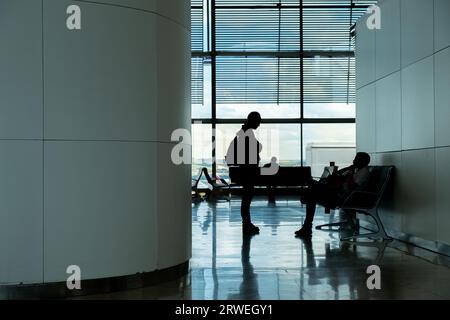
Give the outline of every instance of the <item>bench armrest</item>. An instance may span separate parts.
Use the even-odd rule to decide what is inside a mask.
[[[218,179],[222,182],[221,183],[227,186],[230,184],[225,180],[226,179],[220,178]]]

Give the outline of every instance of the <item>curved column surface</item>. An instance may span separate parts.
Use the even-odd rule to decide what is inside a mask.
[[[147,11],[155,13],[175,22],[187,29],[190,30],[191,26],[190,21],[190,15],[185,13],[191,12],[190,11],[191,2],[184,0],[115,0],[76,0],[74,1],[85,2],[103,3],[106,4],[115,5]]]
[[[0,284],[29,284],[67,281],[67,266],[80,265],[83,280],[122,276],[168,268],[188,261],[191,253],[190,192],[190,166],[173,166],[170,157],[174,143],[170,141],[172,131],[178,128],[190,128],[190,51],[189,2],[180,0],[107,0],[85,1],[53,0],[0,0],[0,41],[8,44],[7,49],[0,51],[0,69],[8,71],[0,74],[0,204]],[[76,3],[81,9],[82,29],[69,31],[66,27],[66,7]]]

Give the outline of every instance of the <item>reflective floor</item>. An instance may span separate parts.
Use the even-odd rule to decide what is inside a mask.
[[[450,258],[395,241],[376,243],[370,242],[346,243],[339,240],[340,233],[315,231],[310,242],[294,238],[294,231],[298,229],[304,216],[304,210],[298,201],[287,199],[278,200],[276,205],[270,205],[263,197],[253,202],[252,207],[253,222],[262,229],[259,236],[243,237],[241,232],[240,209],[239,198],[229,203],[225,202],[213,203],[202,202],[192,206],[193,222],[193,255],[189,274],[179,280],[148,288],[104,295],[85,297],[99,299],[193,299],[197,300],[210,299],[265,299],[269,300],[314,299],[450,299]],[[369,290],[367,286],[368,277],[367,268],[372,265],[379,265],[381,273],[381,290]],[[327,223],[333,217],[319,210],[315,224]]]

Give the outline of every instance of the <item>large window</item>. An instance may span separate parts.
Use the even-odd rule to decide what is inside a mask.
[[[250,111],[260,111],[264,122],[256,134],[263,145],[262,161],[270,161],[271,156],[276,156],[281,165],[298,166],[305,165],[312,166],[314,175],[320,174],[321,167],[333,160],[339,165],[349,165],[355,152],[355,67],[352,29],[357,19],[363,15],[368,6],[378,1],[338,0],[192,0],[192,73],[193,175],[203,166],[226,178],[228,171],[223,161],[226,149]]]

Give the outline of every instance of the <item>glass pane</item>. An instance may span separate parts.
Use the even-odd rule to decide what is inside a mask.
[[[299,104],[300,100],[300,58],[294,58],[255,57],[217,57],[217,104],[231,105],[234,104],[245,104],[262,105],[266,104],[275,105]]]
[[[207,168],[210,175],[212,171],[212,126],[207,124],[193,124],[192,127],[192,178],[194,179],[199,176],[200,171],[203,167]],[[203,175],[199,186],[200,188],[207,187]]]
[[[191,6],[202,6],[203,4],[203,0],[191,0]]]
[[[326,6],[331,5],[335,6],[337,5],[344,6],[348,6],[350,5],[352,1],[350,0],[303,0],[303,4],[306,6],[311,6],[322,5]],[[353,4],[356,5],[364,5],[366,6],[371,5],[377,3],[378,0],[353,0]]]
[[[330,58],[328,57],[315,57],[304,59],[304,103],[355,103],[355,58],[337,57]]]
[[[260,154],[261,160],[261,165],[269,163],[272,157],[277,157],[278,163],[282,166],[298,166],[301,164],[300,139],[300,125],[296,124],[263,124],[255,132],[258,140],[262,145],[262,150]],[[216,139],[217,174],[228,179],[228,168],[224,160],[228,147],[240,129],[242,125],[238,124],[221,124],[217,126]]]
[[[254,111],[258,111],[261,115],[263,119],[286,118],[300,118],[300,103],[294,104],[282,104],[278,105],[274,104],[221,104],[217,106],[217,117],[220,119],[245,119],[250,112]]]
[[[223,8],[217,9],[216,14],[217,49],[220,51],[291,51],[300,49],[300,13],[299,9],[289,9],[287,8],[279,9],[275,6],[271,8],[259,9],[251,9],[243,8],[235,9]]]
[[[341,7],[343,8],[309,8],[303,10],[304,32],[304,50],[349,50],[349,45],[350,37],[349,32],[351,24],[350,15],[350,8]]]
[[[191,47],[192,51],[203,51],[204,43],[203,39],[204,29],[204,24],[203,7],[197,7],[195,8],[191,8]],[[192,5],[196,5],[193,2]]]
[[[350,35],[350,27],[362,16],[366,13],[367,6],[376,2],[374,1],[367,1],[353,4],[362,6],[353,8],[349,7],[350,1],[337,0],[329,1],[308,0],[303,2],[305,6],[303,10],[303,44],[305,50],[321,50],[338,51],[355,50]],[[322,7],[319,5],[331,5],[334,7]]]
[[[282,166],[297,166],[301,164],[301,142],[300,124],[263,124],[257,131],[257,136],[263,147],[261,154],[262,164],[266,163],[270,163],[271,158],[275,156],[278,160],[278,163]]]
[[[306,167],[311,165],[313,177],[320,177],[323,171],[323,168],[333,161],[341,168],[352,164],[353,159],[356,153],[356,139],[355,124],[305,124],[303,127],[303,133],[304,137],[303,148]]]
[[[303,4],[306,6],[313,5],[311,6],[322,5],[326,6],[329,5],[337,5],[348,6],[351,4],[351,0],[303,0]]]
[[[297,5],[299,4],[299,0],[216,0],[216,5],[219,6],[275,6],[279,4],[280,3],[283,5]]]
[[[356,115],[355,110],[355,104],[353,103],[348,104],[344,103],[305,103],[304,108],[304,117],[307,118],[355,118]]]
[[[192,58],[192,76],[191,80],[192,90],[192,119],[200,119],[211,118],[211,62],[209,58]]]

